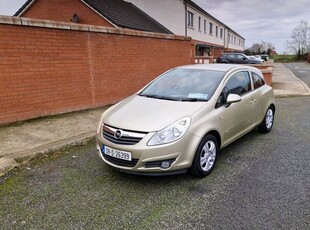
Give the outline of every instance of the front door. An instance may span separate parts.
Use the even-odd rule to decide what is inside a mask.
[[[240,71],[231,75],[226,83],[218,102],[217,106],[220,111],[219,115],[223,123],[223,128],[222,132],[223,140],[223,146],[231,142],[245,133],[251,129],[255,116],[255,109],[251,103],[252,97],[251,83],[249,73],[248,71]],[[243,97],[241,101],[227,106],[226,99],[229,94],[237,94]]]

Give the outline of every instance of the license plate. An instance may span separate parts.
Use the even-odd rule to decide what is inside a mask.
[[[128,161],[131,161],[132,159],[131,152],[128,152],[115,149],[108,147],[104,145],[102,145],[102,153],[110,156],[116,158]]]

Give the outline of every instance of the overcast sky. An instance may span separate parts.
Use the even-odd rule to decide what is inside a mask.
[[[264,41],[273,43],[275,46],[278,53],[283,53],[285,49],[285,42],[290,36],[293,29],[299,24],[301,20],[306,20],[310,25],[310,0],[192,0],[212,15],[235,31],[246,39],[246,47],[250,47],[254,43]],[[0,15],[13,15],[27,0],[0,0]]]
[[[299,24],[301,20],[307,21],[310,25],[310,0],[193,0],[195,2],[213,16],[217,18],[246,39],[246,47],[250,47],[254,43],[263,41],[273,43],[278,53],[283,53],[286,48],[285,44],[287,39],[289,39],[293,29]]]

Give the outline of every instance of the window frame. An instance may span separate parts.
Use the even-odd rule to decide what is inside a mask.
[[[252,78],[252,72],[249,72],[249,70],[242,69],[232,73],[225,81],[224,84],[224,86],[217,100],[215,107],[216,109],[221,107],[227,105],[227,103],[226,101],[229,94],[232,94],[227,92],[224,92],[225,89],[227,89],[227,85],[231,79],[237,75],[237,74],[242,73],[247,73],[249,82],[248,83],[249,90],[241,94],[236,94],[238,95],[241,97],[242,97],[252,92],[253,92],[254,88]],[[221,99],[225,100],[220,102],[218,101],[222,98],[220,97],[225,97]],[[237,88],[236,86],[235,88]]]
[[[207,33],[207,22],[205,18],[204,21],[204,33]]]
[[[194,13],[188,10],[187,13],[187,27],[194,28]]]
[[[260,88],[264,86],[265,84],[266,86],[266,83],[263,77],[256,73],[252,71],[251,72],[251,80],[253,85],[252,89],[255,90]],[[254,75],[258,76],[258,78],[262,81],[262,85],[261,83],[258,87],[256,87],[254,79]]]
[[[211,22],[209,22],[209,34],[212,35],[213,35],[213,23]]]

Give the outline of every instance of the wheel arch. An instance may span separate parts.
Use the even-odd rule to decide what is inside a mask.
[[[221,143],[221,138],[219,132],[215,130],[210,130],[212,131],[209,131],[203,136],[202,137],[197,148],[195,152],[194,159],[193,157],[192,163],[189,169],[188,169],[191,174],[197,177],[203,177],[209,174],[213,171],[214,165],[215,165],[216,157],[218,154],[218,150],[220,149]],[[217,150],[216,150],[213,164],[210,169],[209,167],[207,170],[209,171],[203,171],[205,170],[200,168],[202,167],[200,160],[200,149],[201,151],[203,141],[205,140],[208,135],[212,135],[215,139],[217,143]],[[196,166],[199,164],[201,166]],[[205,143],[203,144],[204,146],[205,144]],[[199,153],[198,151],[199,149]]]
[[[264,111],[263,116],[263,118],[260,122],[263,120],[267,110],[271,107],[273,110],[275,116],[276,106],[275,108],[275,103],[273,102],[271,102],[268,104],[267,105],[263,111]]]
[[[275,115],[276,109],[275,104],[273,103],[271,103],[269,107],[270,107],[274,110],[273,111]]]
[[[214,130],[210,130],[212,131],[209,131],[203,136],[201,140],[202,140],[209,134],[213,135],[216,139],[217,140],[218,148],[219,150],[221,147],[221,142],[222,144],[221,137],[218,131]]]

